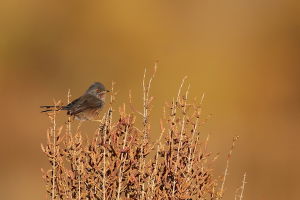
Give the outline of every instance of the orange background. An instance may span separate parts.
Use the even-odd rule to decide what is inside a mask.
[[[47,168],[47,161],[40,148],[40,143],[45,141],[49,121],[46,116],[39,113],[39,105],[52,103],[53,99],[61,99],[66,103],[66,94],[69,88],[74,98],[80,95],[94,81],[100,81],[109,86],[112,80],[117,83],[116,88],[119,92],[117,103],[127,102],[130,88],[136,101],[141,101],[141,83],[144,67],[151,69],[155,61],[159,60],[158,71],[153,84],[152,93],[155,97],[152,119],[155,127],[158,123],[164,102],[175,96],[182,78],[186,75],[191,86],[191,97],[200,97],[205,92],[203,117],[213,114],[211,118],[202,130],[203,138],[211,132],[210,148],[213,153],[221,152],[221,156],[215,165],[217,174],[222,175],[225,165],[225,158],[234,135],[241,135],[231,161],[224,199],[234,199],[234,192],[241,184],[243,173],[247,171],[247,181],[244,199],[299,199],[300,159],[299,155],[300,105],[300,58],[300,1],[261,0],[241,1],[234,0],[220,1],[209,0],[189,1],[141,1],[73,1],[3,0],[0,7],[0,86],[1,98],[0,187],[1,199],[45,199],[45,190],[40,171],[41,167]],[[97,124],[87,121],[81,129],[91,130],[87,134],[91,136]],[[61,112],[61,124],[65,117]],[[153,139],[158,133],[153,133]],[[141,108],[141,102],[137,107]]]

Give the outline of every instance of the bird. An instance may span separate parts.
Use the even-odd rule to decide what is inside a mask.
[[[106,90],[104,85],[102,83],[98,82],[94,82],[86,91],[83,95],[73,101],[65,106],[40,106],[40,108],[45,109],[41,111],[42,113],[46,112],[55,111],[67,111],[67,115],[72,116],[74,116],[76,120],[84,121],[88,120],[95,121],[99,121],[95,119],[99,116],[101,110],[103,107],[105,103],[105,98],[106,94],[110,90]]]

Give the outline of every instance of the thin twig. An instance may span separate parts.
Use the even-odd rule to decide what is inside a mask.
[[[175,164],[175,171],[174,176],[178,175],[177,174],[178,167],[179,161],[180,153],[179,153],[182,147],[182,145],[183,133],[185,129],[186,119],[186,112],[187,102],[188,94],[190,86],[191,85],[189,85],[187,90],[185,96],[183,107],[183,116],[181,126],[180,136],[179,141],[179,146],[177,150],[177,156]],[[174,177],[172,193],[173,199],[175,194],[176,179],[175,177]]]
[[[56,176],[56,145],[56,109],[57,111],[56,107],[59,103],[60,102],[55,102],[55,107],[53,111],[53,115],[51,116],[52,122],[52,127],[53,143],[53,152],[52,169],[52,174],[53,172],[52,179],[52,199],[55,199],[55,190],[56,180],[55,182]]]
[[[139,175],[139,182],[141,182],[141,177],[145,176],[144,175],[145,162],[144,155],[144,147],[146,144],[148,139],[149,129],[148,125],[149,117],[149,105],[151,100],[149,98],[150,90],[152,81],[154,78],[156,73],[157,67],[157,63],[155,63],[154,70],[154,71],[146,87],[146,73],[147,71],[145,67],[142,85],[143,85],[143,143],[141,147],[140,165],[140,169],[141,175]],[[145,195],[145,185],[143,180],[142,183],[142,188],[141,195],[142,193],[141,199],[143,200]]]
[[[227,175],[228,175],[229,163],[233,150],[235,146],[235,142],[238,140],[239,136],[235,136],[233,139],[232,145],[227,157],[226,163],[226,167],[224,173],[222,184],[221,183],[220,195],[223,196],[224,192],[224,188]]]
[[[121,193],[122,181],[123,173],[124,161],[125,163],[124,159],[125,159],[124,153],[121,152],[121,157],[120,166],[118,178],[118,185],[117,196],[117,200],[121,199],[120,198]],[[129,125],[126,125],[125,129],[125,133],[123,143],[123,150],[125,149],[127,142],[128,133]]]
[[[68,131],[67,131],[70,136],[71,132],[71,117],[72,116],[68,115],[68,119],[67,128]],[[68,90],[67,99],[67,103],[69,104],[70,103],[71,93],[70,89]]]
[[[242,184],[241,189],[240,200],[242,200],[245,187],[246,181],[246,173],[244,173]]]

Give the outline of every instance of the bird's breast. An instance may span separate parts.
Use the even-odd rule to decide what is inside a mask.
[[[88,120],[94,120],[98,118],[100,111],[100,109],[98,108],[96,109],[88,109],[77,114],[75,116],[76,119],[79,120],[83,121]]]

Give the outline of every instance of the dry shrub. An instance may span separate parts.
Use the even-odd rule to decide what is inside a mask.
[[[205,120],[200,119],[202,98],[199,103],[188,101],[188,89],[182,93],[183,80],[176,98],[166,104],[160,124],[160,134],[153,133],[149,119],[151,108],[152,98],[149,93],[154,74],[146,83],[146,70],[143,82],[143,112],[136,111],[130,100],[129,106],[131,111],[126,110],[125,103],[117,112],[113,109],[115,97],[113,85],[107,111],[100,122],[99,128],[93,138],[85,141],[79,131],[71,131],[71,121],[65,127],[58,128],[55,119],[57,112],[48,114],[53,126],[47,131],[47,143],[41,147],[43,151],[48,158],[51,166],[49,170],[42,170],[49,199],[157,199],[221,199],[223,192],[223,183],[221,190],[218,185],[220,179],[214,176],[211,165],[215,158],[207,150],[207,140],[201,142],[199,127]],[[149,139],[150,134],[160,135],[159,139],[153,143]],[[142,123],[137,123],[140,116]]]

